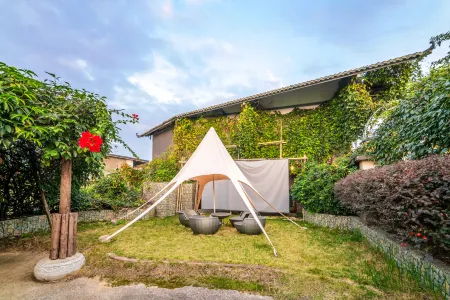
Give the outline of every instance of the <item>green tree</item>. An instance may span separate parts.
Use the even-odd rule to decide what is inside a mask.
[[[450,145],[450,100],[450,65],[446,64],[442,64],[431,68],[430,73],[412,84],[409,97],[398,102],[397,106],[391,109],[372,137],[367,146],[372,155],[382,164],[389,164],[405,158],[414,159],[419,159],[431,154],[442,154],[449,153]]]
[[[13,67],[0,62],[0,118],[0,147],[7,149],[18,140],[27,140],[36,146],[39,161],[34,160],[39,165],[35,167],[37,184],[45,206],[46,202],[41,183],[39,168],[54,165],[56,161],[61,168],[60,199],[60,213],[66,213],[70,211],[70,200],[73,162],[83,168],[76,171],[80,173],[79,178],[87,178],[101,169],[103,159],[109,152],[113,143],[117,142],[122,144],[134,154],[119,136],[119,124],[130,122],[137,122],[137,118],[120,111],[108,109],[104,97],[87,91],[72,88],[69,83],[60,81],[54,74],[49,73],[50,80],[39,81],[34,72]],[[98,153],[92,153],[79,147],[78,143],[81,133],[87,131],[100,136],[104,139],[101,149]],[[116,121],[112,120],[115,113],[120,118]]]

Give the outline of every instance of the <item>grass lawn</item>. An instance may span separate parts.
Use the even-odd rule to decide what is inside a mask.
[[[436,295],[421,287],[410,277],[399,273],[393,262],[387,260],[376,250],[370,247],[358,232],[344,232],[317,227],[306,223],[302,224],[308,230],[302,230],[287,221],[277,218],[267,220],[266,229],[279,253],[279,257],[274,257],[271,248],[263,235],[257,236],[240,235],[227,221],[217,234],[211,236],[193,235],[189,229],[180,225],[176,217],[161,219],[153,219],[138,222],[105,245],[97,241],[99,236],[112,233],[123,225],[104,223],[79,224],[78,247],[85,254],[87,261],[86,266],[75,276],[100,276],[115,285],[137,282],[164,287],[179,287],[188,285],[253,292],[272,296],[278,299],[436,299]],[[48,234],[20,239],[12,246],[20,247],[45,248],[48,244]],[[108,257],[108,253],[143,260],[139,262],[127,262],[115,260]]]

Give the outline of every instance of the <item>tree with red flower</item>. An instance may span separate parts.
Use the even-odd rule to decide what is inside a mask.
[[[33,169],[37,170],[42,166],[47,167],[60,165],[59,214],[51,215],[45,196],[45,191],[41,185],[40,172],[35,172],[36,194],[40,196],[50,227],[57,229],[52,231],[52,248],[50,254],[51,259],[65,258],[74,254],[69,245],[69,229],[62,231],[63,220],[72,220],[72,224],[76,229],[76,221],[75,214],[71,213],[72,178],[74,174],[78,183],[86,183],[88,178],[101,172],[103,167],[103,160],[111,148],[113,143],[119,143],[136,155],[119,136],[120,124],[137,123],[139,119],[138,114],[130,115],[121,110],[109,109],[106,102],[106,98],[88,91],[75,89],[67,82],[61,82],[55,74],[46,73],[53,78],[40,81],[32,71],[18,69],[4,64],[0,62],[0,96],[7,95],[2,115],[8,121],[0,135],[0,146],[6,149],[10,148],[14,142],[20,139],[24,139],[34,144],[36,148],[35,153],[39,153],[34,160],[36,165]],[[76,238],[74,229],[71,242],[74,246]],[[80,189],[78,184],[75,188]]]

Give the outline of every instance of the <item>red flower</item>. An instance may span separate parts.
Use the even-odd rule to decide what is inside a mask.
[[[421,234],[419,233],[416,234],[417,237],[421,237]]]
[[[138,114],[132,114],[132,117],[137,120],[139,120]]]
[[[92,134],[89,132],[83,132],[80,139],[79,139],[78,143],[81,148],[87,148],[92,152],[100,152],[100,147],[103,142],[101,137],[97,135]]]
[[[408,245],[406,243],[402,243],[401,245],[402,247],[406,247]]]

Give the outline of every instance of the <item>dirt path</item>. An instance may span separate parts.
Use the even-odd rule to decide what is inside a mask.
[[[269,297],[251,295],[231,290],[212,290],[204,288],[192,287],[186,287],[175,289],[168,289],[153,287],[146,287],[142,284],[136,285],[116,287],[109,287],[104,283],[96,279],[80,278],[70,281],[61,281],[54,283],[42,283],[35,280],[33,276],[33,268],[37,261],[47,255],[46,253],[38,254],[30,252],[8,252],[6,253],[0,253],[0,276],[1,280],[0,289],[0,299],[21,299],[25,300],[30,299],[62,299],[67,300],[78,299],[168,299],[172,300],[181,299],[194,299],[198,300],[205,299],[227,300],[242,299],[273,299]]]

